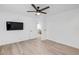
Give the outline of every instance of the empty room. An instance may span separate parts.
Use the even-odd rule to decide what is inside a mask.
[[[0,55],[79,55],[79,4],[0,4]]]

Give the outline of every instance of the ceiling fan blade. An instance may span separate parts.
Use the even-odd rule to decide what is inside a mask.
[[[29,12],[37,12],[35,11],[26,11]]]
[[[48,6],[42,9],[39,10],[42,11],[51,7]]]
[[[33,4],[31,4],[35,10],[38,10],[36,6]]]
[[[41,12],[39,13],[48,14],[45,12]]]

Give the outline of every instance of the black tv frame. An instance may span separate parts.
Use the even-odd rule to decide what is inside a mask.
[[[23,22],[19,22],[7,21],[6,24],[6,29],[7,31],[16,30],[23,30],[23,26],[24,26]]]

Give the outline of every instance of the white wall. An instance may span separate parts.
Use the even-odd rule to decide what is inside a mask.
[[[79,9],[76,9],[72,10],[61,13],[55,15],[51,15],[50,17],[45,18],[47,21],[47,39],[51,40],[64,44],[74,47],[79,48]]]
[[[36,38],[37,36],[37,32],[35,19],[32,17],[24,16],[16,14],[14,14],[7,12],[0,12],[0,45],[2,45],[16,42],[25,40],[30,39]],[[6,29],[6,21],[10,21],[19,22],[23,22],[24,24],[24,30],[20,30],[8,31]],[[18,19],[18,17],[19,17],[19,18]]]

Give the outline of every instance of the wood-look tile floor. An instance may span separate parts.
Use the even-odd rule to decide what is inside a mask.
[[[0,46],[0,55],[78,55],[79,53],[79,49],[78,49],[68,46],[58,43],[48,40],[44,40],[34,39],[30,39],[32,40],[28,40],[16,43],[12,44],[4,45],[5,46]]]

